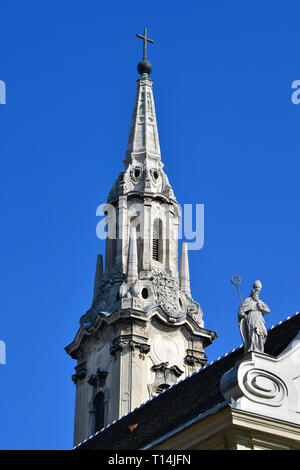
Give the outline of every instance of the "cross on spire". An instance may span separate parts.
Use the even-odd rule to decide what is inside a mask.
[[[147,30],[145,27],[144,32],[144,36],[137,34],[137,37],[143,39],[144,43],[143,56],[143,60],[146,60],[147,58],[147,42],[152,43],[153,45],[154,41],[153,40],[147,37]]]

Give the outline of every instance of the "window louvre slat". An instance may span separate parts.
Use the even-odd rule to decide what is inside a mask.
[[[153,236],[152,255],[154,260],[158,261],[159,259],[159,243],[160,233],[159,220],[157,219],[155,219],[153,226]]]

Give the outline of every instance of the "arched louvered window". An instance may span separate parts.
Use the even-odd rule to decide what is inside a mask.
[[[95,428],[94,432],[96,432],[100,430],[104,427],[104,402],[105,398],[103,392],[98,392],[95,397],[93,402],[94,408],[95,424]]]
[[[153,227],[153,237],[152,254],[153,260],[160,261],[162,261],[162,221],[158,218],[154,220]]]

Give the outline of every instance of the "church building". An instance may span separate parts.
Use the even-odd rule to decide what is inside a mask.
[[[182,242],[180,257],[178,251],[178,238],[181,210],[163,167],[161,156],[151,75],[152,67],[147,58],[147,43],[152,42],[145,29],[143,38],[144,44],[144,56],[138,67],[137,89],[123,169],[112,186],[105,209],[107,229],[105,263],[102,255],[98,255],[91,308],[80,319],[80,327],[73,341],[64,349],[77,363],[72,378],[76,387],[74,435],[74,448],[81,449],[136,450],[141,449],[179,449],[300,448],[300,315],[297,314],[269,331],[264,351],[240,348],[227,354],[214,363],[208,364],[205,349],[217,338],[217,333],[207,328],[199,300],[192,297],[190,281],[187,244]]]

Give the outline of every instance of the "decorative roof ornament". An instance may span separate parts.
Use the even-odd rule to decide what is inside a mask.
[[[141,76],[143,77],[147,77],[152,71],[152,65],[147,59],[147,44],[148,42],[154,44],[154,41],[147,36],[147,30],[145,27],[144,32],[144,36],[137,34],[138,35],[136,36],[144,41],[143,50],[143,60],[138,63],[137,69]]]
[[[261,281],[257,280],[253,283],[253,288],[251,294],[243,302],[239,290],[239,286],[241,283],[241,278],[237,275],[231,276],[231,283],[237,287],[237,288],[241,303],[238,313],[238,319],[240,331],[244,346],[245,353],[249,351],[257,351],[264,352],[264,347],[267,337],[267,332],[263,316],[268,313],[270,313],[270,309],[259,297],[262,287]]]

